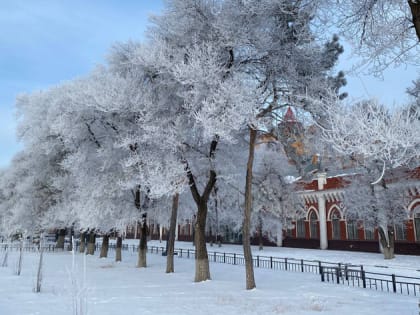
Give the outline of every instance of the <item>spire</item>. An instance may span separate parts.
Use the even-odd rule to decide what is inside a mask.
[[[283,121],[286,122],[297,122],[296,118],[290,106],[288,106],[288,108],[284,116]]]

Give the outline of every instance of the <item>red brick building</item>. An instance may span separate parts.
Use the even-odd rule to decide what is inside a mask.
[[[294,228],[286,230],[283,246],[294,247],[329,249],[336,249],[379,252],[378,232],[377,228],[366,229],[361,222],[347,219],[344,213],[343,197],[346,192],[346,188],[351,180],[351,176],[342,175],[328,178],[326,173],[318,173],[313,181],[302,184],[300,195],[305,200],[305,215],[293,222]],[[420,254],[420,167],[416,169],[397,172],[397,175],[388,180],[390,187],[394,184],[403,185],[409,197],[405,206],[407,219],[404,223],[394,225],[395,245],[395,252],[403,254]]]

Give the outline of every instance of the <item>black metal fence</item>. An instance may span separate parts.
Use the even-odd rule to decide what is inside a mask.
[[[327,282],[377,290],[382,291],[415,296],[420,295],[420,277],[411,277],[365,271],[363,265],[357,265],[311,260],[257,255],[253,257],[253,265],[257,268],[262,268],[307,273],[319,274],[322,282]],[[245,265],[245,259],[243,254],[208,251],[208,257],[210,262],[237,265]],[[181,258],[195,258],[195,250],[191,249],[175,249],[176,255]],[[152,253],[164,252],[164,247],[159,247],[153,246],[148,249]]]
[[[322,282],[327,282],[388,292],[415,296],[420,295],[420,277],[411,277],[365,271],[363,265],[357,265],[311,260],[257,255],[253,257],[253,267],[296,272],[319,274]],[[208,257],[210,262],[237,265],[245,265],[245,259],[243,254],[212,251],[208,251]],[[8,251],[19,250],[22,246],[22,250],[35,252],[39,248],[33,245],[5,244],[0,244],[0,250],[5,251],[7,247]],[[193,249],[188,249],[176,248],[174,254],[180,258],[195,258],[196,251]],[[154,254],[160,254],[165,255],[166,251],[166,247],[156,246],[148,246],[148,252]],[[138,245],[134,245],[122,244],[122,250],[134,252],[138,252]],[[43,246],[45,251],[52,252],[63,251],[63,249],[57,249],[54,244],[48,244]],[[109,244],[109,249],[115,249],[117,244]],[[100,244],[96,244],[96,250],[100,249]],[[79,248],[78,242],[75,249]],[[66,249],[68,249],[69,244],[66,244]]]
[[[333,282],[334,283],[360,287],[383,291],[416,296],[420,294],[420,278],[415,277],[401,276],[393,274],[387,274],[364,271],[363,266],[360,266],[359,269],[355,269],[346,265],[341,266],[331,267],[320,266],[321,281]]]

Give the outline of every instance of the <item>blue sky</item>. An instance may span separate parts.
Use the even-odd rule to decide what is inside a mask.
[[[143,38],[149,15],[160,12],[163,6],[163,0],[36,0],[5,0],[0,3],[0,168],[8,165],[13,155],[20,147],[16,140],[15,132],[14,99],[18,93],[36,91],[88,73],[97,64],[103,62],[110,46],[117,41],[134,40]],[[395,102],[400,103],[405,100],[404,91],[416,77],[416,70],[412,68],[401,68],[397,70],[391,69],[385,72],[383,82],[368,76],[348,77],[349,84],[346,89],[354,98],[369,97],[378,97],[384,102],[391,105]],[[346,53],[337,69],[348,69],[355,61]]]
[[[0,2],[0,167],[7,166],[13,155],[20,147],[16,140],[15,127],[14,101],[17,94],[39,90],[88,73],[97,64],[103,62],[109,48],[114,42],[139,39],[143,37],[149,15],[160,12],[164,3],[160,0],[149,1],[145,0],[91,0],[87,1],[81,0],[6,0]]]

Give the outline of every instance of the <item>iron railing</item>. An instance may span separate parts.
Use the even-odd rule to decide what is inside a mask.
[[[321,282],[327,282],[388,292],[415,296],[420,295],[420,278],[416,277],[401,276],[393,274],[370,272],[365,271],[363,265],[358,265],[337,263],[315,260],[309,260],[281,257],[257,255],[253,257],[253,263],[254,267],[259,268],[297,272],[319,274]],[[209,262],[236,265],[245,265],[245,259],[243,254],[212,251],[208,251]],[[16,250],[20,250],[36,252],[39,248],[31,244],[24,244],[22,247],[19,243],[9,244],[0,244],[0,250],[5,252],[6,248],[10,251]],[[174,253],[178,258],[195,258],[196,251],[192,249],[175,248]],[[159,246],[148,246],[148,252],[154,254],[160,254],[164,255],[166,251],[165,247]],[[134,252],[138,251],[138,245],[134,245],[122,244],[122,250]],[[54,244],[47,244],[43,246],[45,251],[54,252],[59,251],[64,249],[57,249]],[[109,249],[115,249],[117,244],[109,244]],[[100,249],[100,244],[95,244],[95,250]],[[77,242],[76,250],[80,249]],[[66,249],[68,249],[69,244],[66,244]]]

